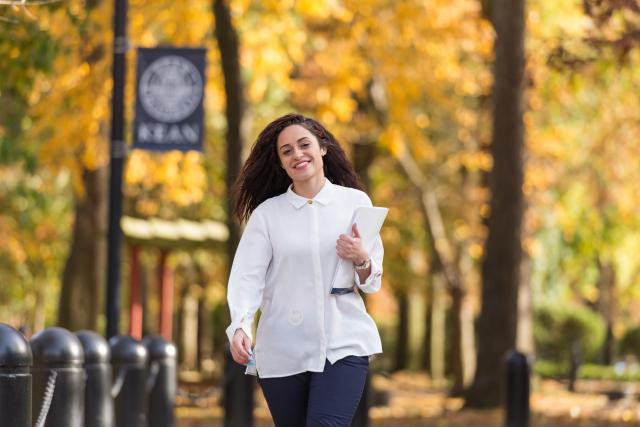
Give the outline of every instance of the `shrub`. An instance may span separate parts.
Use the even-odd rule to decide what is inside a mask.
[[[582,379],[610,380],[621,381],[631,381],[636,382],[640,380],[640,372],[636,368],[626,369],[623,365],[620,370],[616,369],[616,366],[587,364],[580,367],[578,371],[578,377]]]
[[[570,364],[572,354],[582,357],[581,362],[594,362],[604,342],[605,336],[605,324],[600,315],[586,307],[574,304],[561,305],[556,304],[537,306],[535,313],[534,338],[539,358],[565,365]]]
[[[617,371],[615,366],[591,364],[584,364],[578,368],[577,376],[579,379],[600,380],[629,381],[640,382],[640,371],[636,370],[625,370]],[[534,373],[544,378],[566,378],[569,366],[546,360],[537,360],[533,366]]]
[[[565,377],[570,367],[556,362],[545,360],[536,360],[533,365],[533,372],[538,375],[544,378],[561,378]]]
[[[620,356],[634,355],[636,359],[640,360],[640,327],[632,327],[627,330],[621,339],[619,343],[619,352]]]

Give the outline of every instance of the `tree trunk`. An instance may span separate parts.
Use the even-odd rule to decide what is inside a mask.
[[[353,161],[354,169],[358,175],[366,191],[370,191],[370,187],[369,168],[375,158],[377,151],[377,145],[370,141],[363,141],[353,145]]]
[[[518,351],[528,355],[533,355],[535,351],[533,329],[533,306],[531,284],[531,266],[532,262],[529,256],[524,255],[521,265],[521,280],[518,295],[518,310],[517,333],[517,343],[516,347]]]
[[[409,370],[420,371],[422,368],[422,359],[424,352],[422,339],[425,335],[425,331],[426,325],[423,321],[425,312],[430,311],[428,308],[429,300],[425,299],[423,290],[417,288],[409,291],[408,297],[409,299],[409,354],[407,367]]]
[[[444,381],[445,375],[445,362],[446,310],[446,292],[445,281],[440,272],[434,272],[432,282],[431,320],[430,323],[430,346],[431,350],[430,359],[431,364],[430,366],[431,376],[434,384],[440,384]]]
[[[491,148],[493,166],[489,177],[491,194],[490,213],[488,220],[488,235],[485,245],[485,256],[482,266],[482,306],[478,326],[478,362],[474,382],[466,397],[466,406],[471,407],[497,407],[501,402],[504,381],[503,374],[504,355],[516,345],[518,291],[521,256],[521,226],[523,211],[523,154],[524,136],[523,113],[524,49],[524,0],[493,0],[493,24],[496,30],[493,99],[493,134]]]
[[[473,305],[469,293],[470,283],[474,281],[474,263],[467,247],[468,242],[464,242],[460,251],[460,259],[458,263],[460,271],[460,277],[464,278],[465,283],[460,285],[460,304],[459,311],[457,315],[460,323],[459,353],[460,363],[460,376],[455,378],[455,382],[459,382],[459,390],[462,392],[467,389],[473,380],[473,376],[476,370],[476,343]],[[454,392],[457,386],[454,384]]]
[[[610,262],[603,262],[598,256],[597,263],[599,270],[598,287],[599,291],[598,310],[605,321],[606,327],[606,335],[601,357],[601,363],[607,365],[611,364],[614,356],[615,344],[613,334],[613,327],[616,309],[615,274],[615,270],[613,266]]]
[[[76,196],[75,215],[71,247],[64,269],[58,311],[58,325],[71,330],[85,329],[96,330],[98,316],[102,311],[102,298],[105,283],[106,247],[106,168],[100,168],[93,171],[85,170],[83,174],[84,196]]]
[[[160,317],[159,313],[154,317],[151,316],[149,302],[154,300],[157,301],[161,301],[160,292],[154,290],[150,284],[149,277],[149,272],[139,256],[139,276],[141,296],[142,314],[142,337],[159,332],[159,324],[158,320]],[[140,248],[140,252],[142,252],[142,248]]]
[[[185,336],[184,338],[185,324],[184,307],[186,296],[188,292],[188,283],[181,281],[180,285],[176,286],[174,290],[176,297],[174,301],[176,317],[175,328],[173,334],[173,338],[177,348],[177,359],[178,365],[182,367],[184,363],[184,346]],[[178,285],[178,280],[174,283]]]
[[[378,153],[378,135],[374,134],[370,131],[362,131],[359,135],[359,140],[353,144],[352,158],[355,171],[359,177],[367,193],[371,190],[369,172],[369,168],[375,159]],[[355,93],[355,98],[358,107],[356,117],[375,117],[380,125],[382,126],[385,117],[381,110],[379,110],[376,104],[374,94],[375,83],[373,79],[368,82],[366,91],[359,96]]]
[[[182,332],[181,336],[182,340],[182,366],[189,370],[193,370],[197,369],[197,362],[198,350],[197,346],[198,340],[198,301],[199,297],[190,286],[185,286],[182,301]]]
[[[45,328],[46,309],[45,300],[45,284],[43,283],[36,291],[36,301],[35,301],[31,327],[29,331],[32,333],[36,331],[39,331]]]
[[[476,367],[476,354],[475,331],[473,307],[468,293],[465,289],[461,299],[460,318],[460,344],[461,366],[461,383],[464,390],[470,385],[473,379]]]
[[[243,142],[242,125],[245,108],[244,91],[240,68],[239,55],[239,38],[233,23],[229,7],[224,0],[214,0],[215,33],[221,58],[224,81],[226,108],[225,112],[227,123],[226,140],[227,144],[226,159],[226,175],[225,180],[227,191],[227,225],[229,232],[226,248],[227,257],[229,265],[228,273],[241,235],[240,227],[233,217],[233,203],[232,190],[239,173],[241,165],[241,158]]]
[[[422,343],[422,352],[420,360],[420,368],[430,374],[431,374],[431,327],[432,305],[432,301],[433,299],[431,294],[428,290],[424,292],[424,298],[426,302],[424,317],[424,323],[425,325]]]
[[[401,289],[396,292],[396,299],[398,303],[398,325],[397,323],[395,362],[394,371],[397,371],[407,369],[409,349],[409,299],[406,290]]]
[[[198,369],[203,371],[205,361],[212,359],[213,347],[211,324],[211,314],[208,305],[206,301],[206,297],[203,292],[199,300],[198,309]]]
[[[450,290],[451,298],[451,366],[453,377],[453,384],[450,391],[450,396],[461,396],[464,389],[464,380],[463,375],[464,371],[462,349],[462,311],[463,301],[465,297],[465,293],[462,288],[458,287]]]
[[[452,322],[451,345],[451,358],[453,377],[453,384],[450,392],[451,396],[462,396],[465,390],[471,383],[475,369],[475,342],[473,310],[469,298],[468,283],[472,281],[473,271],[473,262],[467,247],[468,242],[461,242],[458,250],[459,256],[458,267],[459,277],[464,278],[464,285],[461,280],[460,286],[448,288],[452,299],[451,312]],[[466,182],[464,189],[465,193],[470,193],[470,183]]]

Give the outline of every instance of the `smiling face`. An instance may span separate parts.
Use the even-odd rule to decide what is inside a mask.
[[[294,183],[306,181],[310,179],[324,177],[323,164],[323,157],[326,152],[326,148],[321,148],[319,141],[311,132],[304,127],[296,124],[287,127],[280,132],[277,141],[277,149],[278,155],[281,165]]]

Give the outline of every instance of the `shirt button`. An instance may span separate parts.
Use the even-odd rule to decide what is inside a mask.
[[[313,200],[309,199],[307,203],[309,204],[313,204]]]

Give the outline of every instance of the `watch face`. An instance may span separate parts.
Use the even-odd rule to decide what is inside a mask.
[[[139,86],[139,98],[144,109],[150,116],[159,121],[166,122],[175,122],[185,119],[197,109],[201,101],[203,92],[203,82],[198,70],[190,61],[178,56],[165,56],[153,62],[141,76]]]
[[[355,267],[356,270],[365,270],[370,267],[370,259],[367,259],[367,260],[360,264],[356,264]]]

